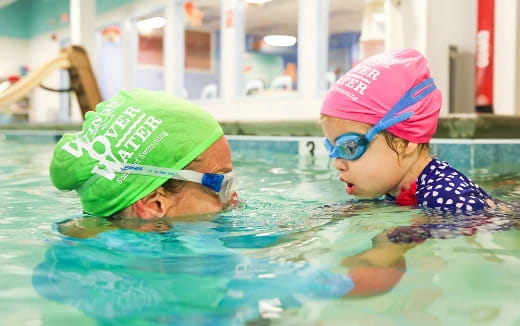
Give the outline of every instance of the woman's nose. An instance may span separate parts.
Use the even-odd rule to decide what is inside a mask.
[[[231,196],[229,200],[227,201],[226,206],[229,207],[229,206],[233,207],[238,206],[238,205],[240,202],[237,191],[236,193],[235,191]]]

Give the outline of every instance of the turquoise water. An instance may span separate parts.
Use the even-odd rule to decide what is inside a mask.
[[[368,298],[342,298],[341,294],[350,288],[341,261],[371,248],[373,237],[390,228],[409,226],[425,218],[416,210],[369,202],[355,203],[345,193],[327,159],[278,154],[234,152],[235,171],[239,178],[240,195],[245,204],[238,209],[197,221],[168,221],[161,226],[162,232],[109,231],[90,239],[75,239],[62,236],[56,231],[55,222],[82,216],[76,194],[58,192],[50,184],[47,169],[53,146],[47,142],[0,140],[0,314],[0,325],[337,325],[520,325],[520,312],[518,308],[520,265],[520,231],[511,225],[519,218],[516,213],[487,216],[484,223],[455,222],[441,234],[445,238],[431,238],[405,253],[407,272],[389,292]],[[520,166],[497,165],[490,169],[465,171],[491,194],[508,202],[520,202]],[[428,223],[444,225],[446,221],[429,218]],[[91,219],[87,223],[102,224],[103,220]]]

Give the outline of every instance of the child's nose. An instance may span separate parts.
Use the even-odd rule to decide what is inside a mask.
[[[336,169],[341,172],[345,171],[349,168],[348,167],[347,161],[341,158],[336,158],[334,164]]]

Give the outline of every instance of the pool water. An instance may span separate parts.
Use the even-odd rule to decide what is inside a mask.
[[[407,228],[426,218],[418,210],[393,206],[383,202],[357,202],[344,191],[328,158],[259,152],[233,151],[234,170],[239,179],[239,193],[244,203],[237,209],[224,212],[214,217],[188,221],[165,221],[160,231],[140,232],[129,230],[110,230],[88,240],[62,236],[56,229],[56,222],[82,217],[76,194],[56,191],[50,183],[47,170],[54,144],[45,142],[0,140],[0,314],[0,325],[353,325],[520,325],[519,293],[520,259],[520,232],[517,228],[519,216],[516,212],[487,216],[484,224],[463,220],[454,222],[437,236],[426,240],[405,253],[406,272],[389,292],[365,298],[345,298],[341,295],[352,286],[344,276],[349,269],[341,264],[345,259],[370,249],[374,237],[384,231],[398,227]],[[520,202],[520,166],[498,165],[491,170],[483,169],[465,172],[493,196],[509,202]],[[83,222],[104,227],[106,220],[84,217]],[[431,218],[427,223],[444,225],[447,221]]]

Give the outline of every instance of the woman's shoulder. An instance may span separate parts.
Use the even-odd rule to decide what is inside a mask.
[[[56,223],[56,228],[59,233],[65,236],[81,239],[91,238],[95,237],[99,234],[104,232],[119,229],[111,223],[108,219],[98,217],[84,216],[79,216],[81,217],[70,218],[66,220]]]

